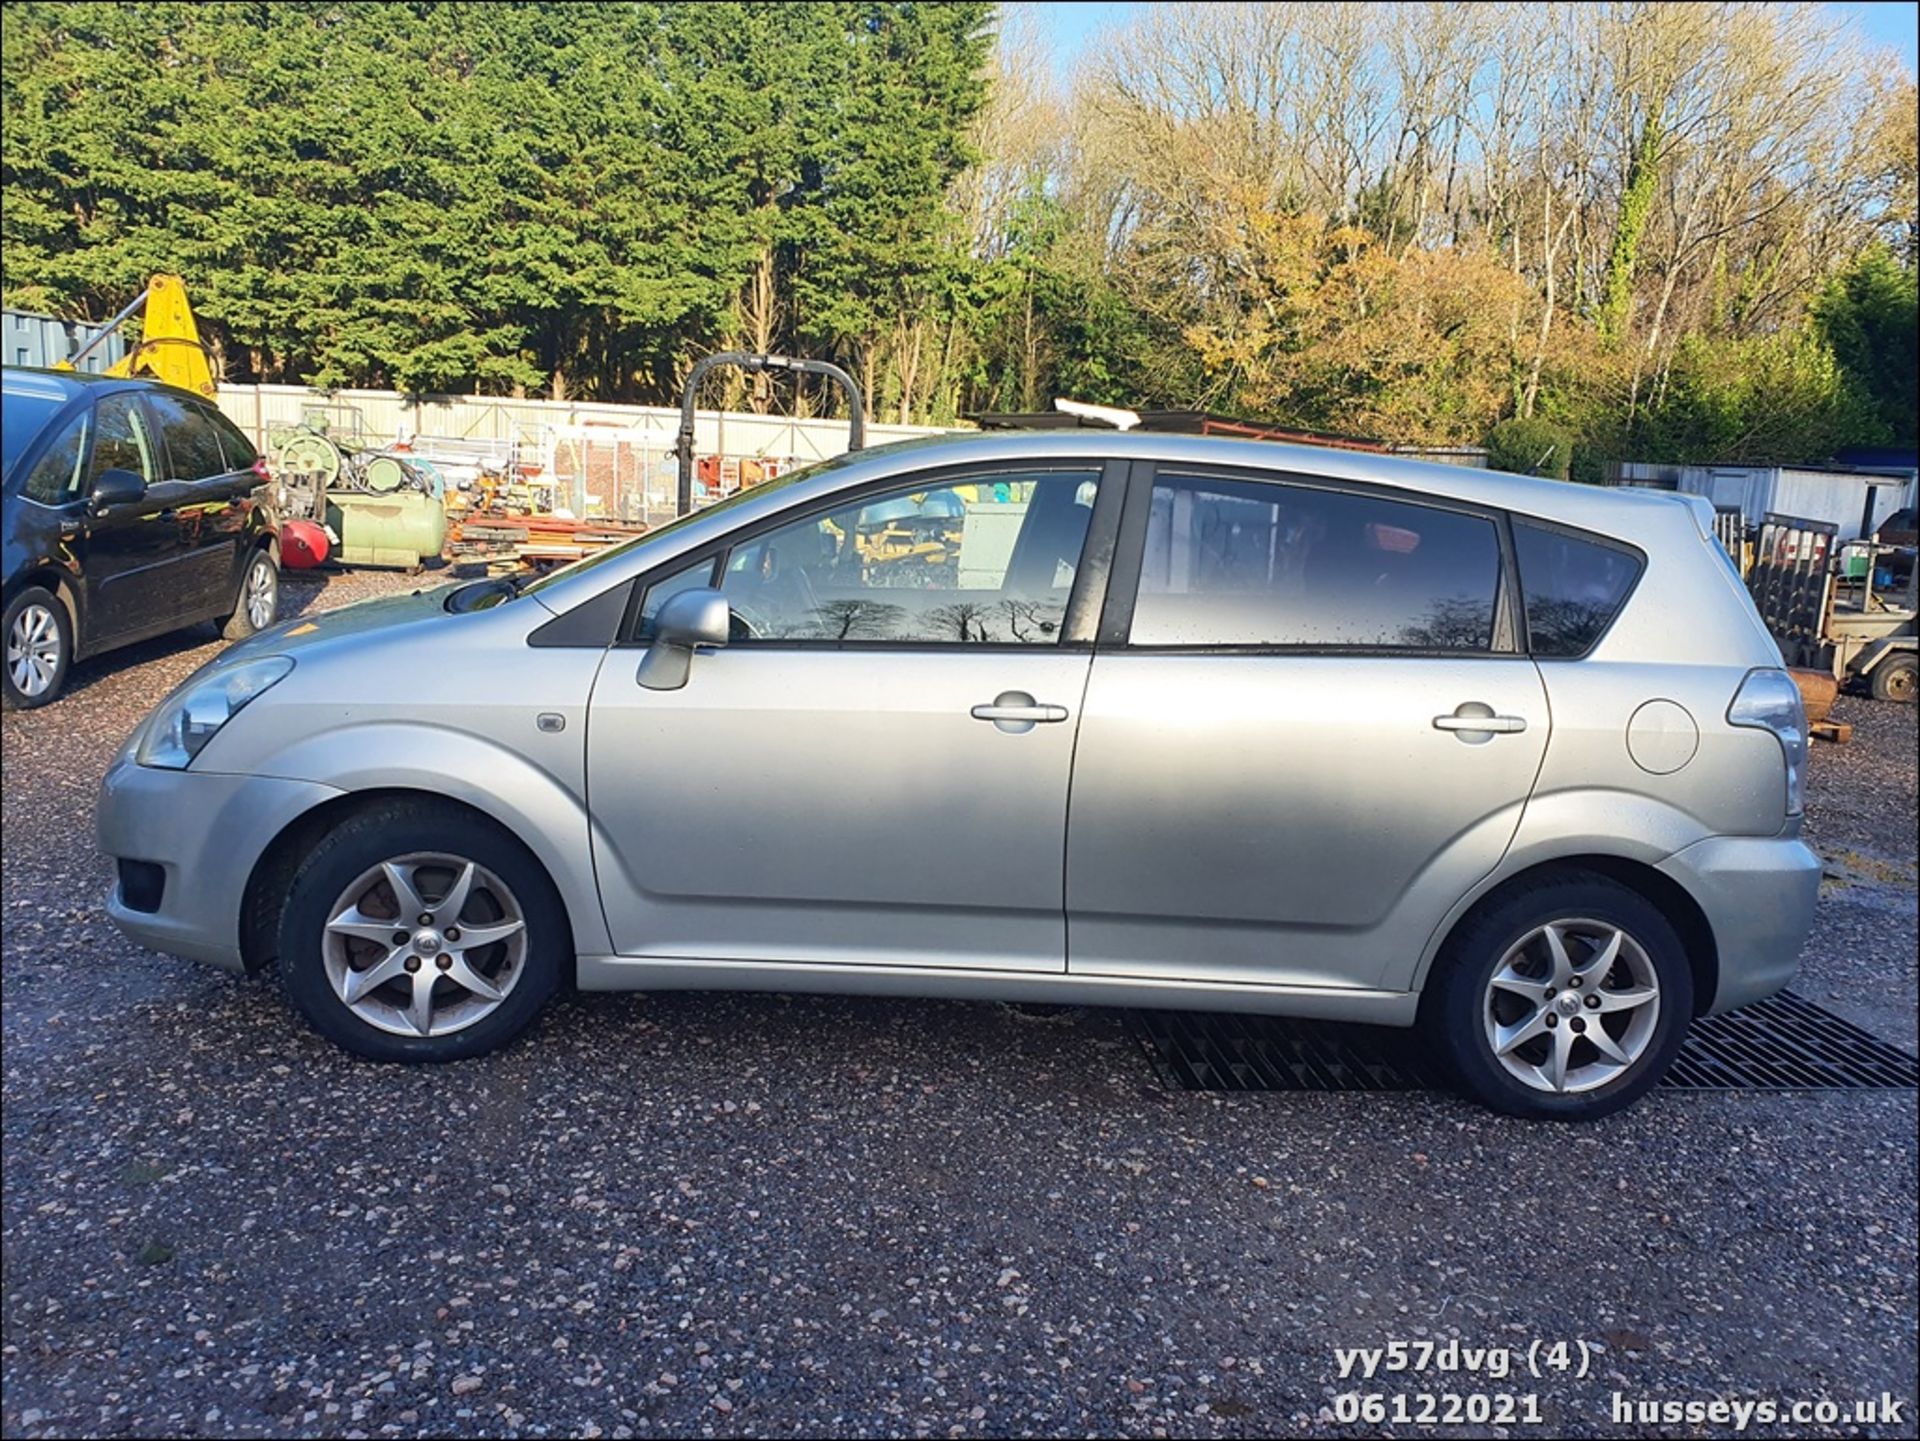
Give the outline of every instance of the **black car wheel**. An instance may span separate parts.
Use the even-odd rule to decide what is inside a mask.
[[[6,709],[28,709],[48,704],[60,694],[70,669],[73,647],[72,628],[65,605],[46,590],[38,586],[25,588],[4,609],[5,650],[4,695]]]
[[[248,562],[234,607],[224,623],[223,636],[230,641],[241,640],[271,626],[277,617],[278,569],[271,551],[264,547],[255,550]]]

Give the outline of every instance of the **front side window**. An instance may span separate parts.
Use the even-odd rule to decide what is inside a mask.
[[[1535,655],[1547,658],[1565,658],[1583,655],[1597,641],[1620,608],[1638,576],[1641,564],[1637,556],[1618,546],[1514,520],[1514,543],[1526,609],[1529,646]]]
[[[1003,473],[954,483],[919,481],[762,534],[732,548],[721,578],[721,586],[747,639],[790,641],[1057,645],[1089,523],[1099,478],[1095,472]]]
[[[138,475],[149,485],[155,484],[157,476],[152,439],[146,419],[136,400],[127,394],[103,398],[96,410],[96,435],[88,468],[87,490],[108,470],[120,469]]]
[[[227,473],[219,437],[210,419],[196,407],[172,396],[156,394],[150,397],[164,441],[172,480],[193,482],[214,478]]]
[[[1435,507],[1300,485],[1164,476],[1155,486],[1129,642],[1149,646],[1236,645],[1340,649],[1377,648],[1480,652],[1492,649],[1501,572],[1499,537],[1491,519]]]
[[[82,493],[83,471],[89,415],[84,408],[79,415],[71,419],[43,452],[23,482],[22,493],[28,498],[46,506],[63,506],[77,499]]]

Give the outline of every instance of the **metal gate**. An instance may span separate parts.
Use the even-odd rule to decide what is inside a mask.
[[[1823,637],[1837,527],[1832,523],[1769,513],[1763,520],[1747,585],[1761,616],[1777,642],[1785,665],[1828,669],[1830,662]]]
[[[1746,529],[1743,512],[1739,506],[1715,508],[1714,533],[1744,579],[1752,563],[1746,547]]]

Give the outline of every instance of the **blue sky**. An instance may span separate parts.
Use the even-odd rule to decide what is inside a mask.
[[[1057,71],[1063,80],[1071,73],[1075,60],[1098,31],[1124,21],[1146,5],[1139,3],[1118,3],[1114,0],[1044,0],[1026,7],[1050,42]],[[1857,0],[1853,3],[1832,3],[1826,7],[1847,17],[1870,45],[1891,47],[1900,55],[1909,74],[1916,71],[1916,33],[1920,28],[1920,4],[1910,0]]]

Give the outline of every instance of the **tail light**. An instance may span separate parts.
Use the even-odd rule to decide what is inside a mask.
[[[1784,670],[1769,667],[1748,672],[1726,715],[1731,725],[1772,731],[1782,747],[1786,766],[1786,812],[1789,817],[1803,814],[1808,750],[1808,733],[1803,702],[1798,686]]]

